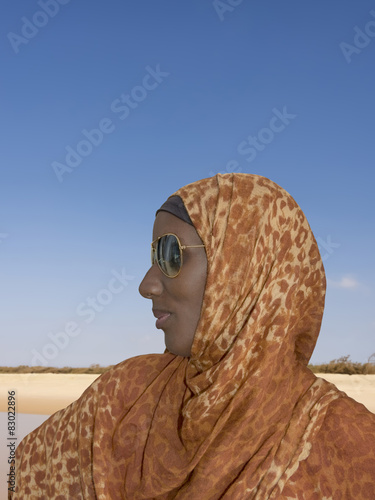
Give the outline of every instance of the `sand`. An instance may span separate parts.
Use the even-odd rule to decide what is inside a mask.
[[[355,400],[365,405],[371,412],[375,413],[375,374],[371,375],[356,375],[334,374],[316,374],[319,376],[334,384],[342,391]]]
[[[49,374],[0,374],[0,412],[7,412],[7,395],[9,391],[14,389],[16,392],[17,413],[21,413],[45,415],[49,415],[67,406],[74,401],[79,398],[84,391],[99,375],[81,374]]]
[[[17,395],[17,413],[23,413],[45,415],[49,415],[60,409],[65,407],[78,398],[84,391],[98,376],[86,374],[0,374],[0,412],[7,411],[6,403],[7,391],[15,388]],[[371,411],[375,413],[375,375],[351,375],[329,374],[318,374],[323,378],[333,383],[352,398],[362,403]]]

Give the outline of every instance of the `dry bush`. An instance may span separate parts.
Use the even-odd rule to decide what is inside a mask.
[[[101,374],[113,367],[115,365],[111,365],[106,367],[102,367],[98,364],[94,364],[87,368],[79,368],[65,367],[61,368],[38,366],[31,366],[22,365],[15,367],[0,367],[0,373],[35,373],[40,374],[47,373],[70,374]]]
[[[367,363],[360,363],[351,361],[349,355],[330,361],[329,363],[316,365],[309,365],[309,368],[315,373],[321,373],[354,374],[375,374],[375,355],[370,356]],[[93,364],[86,368],[77,368],[67,367],[59,368],[39,366],[31,366],[21,365],[17,367],[0,367],[0,373],[49,373],[82,374],[102,374],[114,366],[114,365],[103,367],[98,364]]]
[[[315,373],[328,373],[347,374],[351,375],[356,374],[375,374],[375,363],[371,362],[364,363],[354,362],[350,360],[350,356],[347,355],[331,361],[327,364],[313,365],[309,365],[309,368]]]

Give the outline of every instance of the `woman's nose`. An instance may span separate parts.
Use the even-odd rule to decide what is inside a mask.
[[[155,264],[150,267],[150,268],[145,275],[142,281],[139,286],[139,293],[145,298],[152,298],[153,296],[157,296],[161,295],[162,291],[163,291],[162,274],[157,265]]]

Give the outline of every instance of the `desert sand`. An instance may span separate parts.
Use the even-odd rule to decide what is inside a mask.
[[[355,400],[366,406],[371,412],[375,413],[375,375],[356,375],[334,374],[325,373],[316,375],[332,383],[342,391]]]
[[[74,401],[79,398],[84,391],[99,375],[81,374],[49,374],[0,374],[0,388],[2,396],[0,402],[0,411],[3,412],[7,411],[6,402],[6,397],[9,390],[16,390],[16,409],[17,413],[21,413],[45,415],[49,415],[67,406]]]
[[[17,398],[17,412],[31,414],[50,415],[60,409],[65,407],[78,398],[84,391],[98,376],[86,374],[0,374],[0,388],[1,392],[0,409],[1,413],[7,411],[6,402],[6,397],[8,390],[16,390]],[[352,375],[330,374],[318,374],[323,378],[333,383],[352,398],[363,404],[371,411],[375,413],[375,375]]]

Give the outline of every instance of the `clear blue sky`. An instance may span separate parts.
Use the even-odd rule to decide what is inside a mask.
[[[155,210],[179,187],[218,172],[233,170],[263,175],[277,182],[293,195],[306,214],[320,244],[329,283],[324,321],[313,361],[322,362],[348,354],[356,361],[365,361],[375,350],[374,265],[374,225],[375,7],[373,2],[320,1],[316,2],[227,1],[91,1],[22,0],[8,3],[0,19],[1,85],[0,269],[1,337],[0,365],[32,364],[36,352],[54,366],[87,366],[94,363],[108,365],[138,354],[163,351],[163,333],[155,329],[150,303],[138,294],[138,285],[149,265],[149,247]]]

